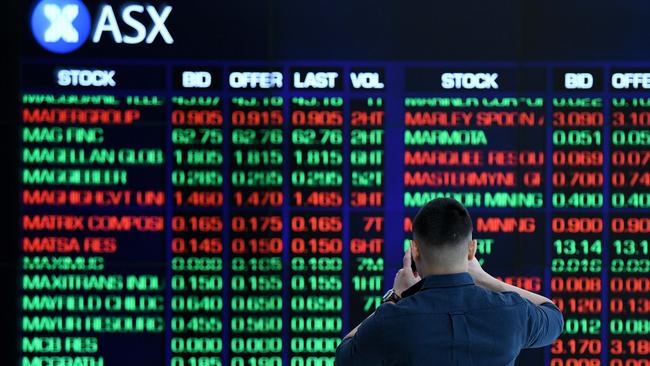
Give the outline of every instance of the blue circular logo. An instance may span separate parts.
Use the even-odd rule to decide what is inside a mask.
[[[36,6],[33,11],[31,19],[31,26],[32,32],[37,42],[44,48],[55,53],[66,53],[71,52],[79,48],[87,39],[90,33],[91,23],[90,15],[85,5],[79,0],[41,0]]]

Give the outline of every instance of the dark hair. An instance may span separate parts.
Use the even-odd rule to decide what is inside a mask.
[[[461,244],[464,239],[469,237],[472,231],[472,220],[466,208],[460,203],[454,199],[450,198],[436,198],[422,207],[415,217],[413,224],[413,232],[422,242],[430,247],[437,247]]]

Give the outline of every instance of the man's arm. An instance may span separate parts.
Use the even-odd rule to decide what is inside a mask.
[[[552,303],[550,299],[540,295],[518,287],[502,282],[485,272],[480,265],[476,257],[475,257],[468,263],[468,271],[477,285],[494,292],[514,292],[536,305],[540,305],[547,302]]]
[[[356,365],[378,365],[382,363],[382,352],[383,348],[382,343],[382,334],[381,319],[373,313],[351,332],[346,336],[336,350],[335,366]]]
[[[351,338],[356,334],[359,328],[363,323],[364,322],[370,318],[376,313],[374,312],[372,313],[358,325],[347,334],[343,339],[344,340]]]
[[[535,305],[528,301],[526,301],[527,312],[526,331],[527,329],[524,348],[534,348],[546,346],[552,344],[560,335],[564,326],[564,322],[563,317],[559,309],[551,302],[547,302],[540,305]]]
[[[344,337],[336,352],[336,365],[345,365],[349,364],[362,365],[377,363],[381,363],[381,353],[380,338],[381,320],[377,318],[374,312]],[[394,280],[393,289],[400,295],[405,290],[419,281],[420,277],[412,271],[411,262],[412,260],[410,247],[403,256],[403,266],[397,273]],[[395,304],[389,302],[381,306],[391,306]]]
[[[475,257],[469,263],[468,270],[477,285],[495,292],[513,292],[518,294],[525,299],[526,311],[526,338],[524,344],[524,348],[532,348],[550,345],[561,333],[564,326],[564,322],[562,314],[550,299],[540,295],[500,281],[490,275],[483,270]]]

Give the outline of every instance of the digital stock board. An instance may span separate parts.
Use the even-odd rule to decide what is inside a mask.
[[[231,63],[130,65],[118,63],[77,66],[25,62],[21,114],[21,350],[24,358],[73,357],[94,364],[118,364],[133,355],[113,351],[138,341],[138,356],[173,365],[328,365],[341,336],[372,312],[391,283],[411,234],[412,219],[418,208],[434,197],[449,196],[461,201],[472,213],[479,257],[488,271],[507,282],[551,297],[565,314],[565,332],[544,355],[532,353],[541,365],[645,365],[648,361],[649,288],[650,176],[650,101],[642,89],[650,86],[650,74],[633,67],[507,66],[386,63],[336,63],[329,66],[288,61],[272,65]]]
[[[108,58],[106,48],[139,44],[169,46],[179,37],[165,22],[173,17],[173,6],[131,4],[115,10],[109,5],[88,9],[78,0],[36,2],[29,15],[31,51],[21,57],[20,114],[17,137],[19,182],[17,336],[19,365],[331,366],[340,338],[375,310],[393,280],[412,235],[412,219],[420,207],[435,197],[453,197],[465,205],[472,216],[479,260],[488,272],[504,281],[551,298],[565,316],[565,329],[553,346],[521,352],[518,364],[561,366],[650,366],[650,62],[457,61],[341,60],[231,60],[130,54],[128,50]]]

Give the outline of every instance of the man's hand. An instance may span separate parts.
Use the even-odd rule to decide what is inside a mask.
[[[401,296],[404,291],[420,281],[420,278],[418,274],[413,272],[411,264],[412,259],[411,254],[411,248],[409,247],[405,254],[403,258],[403,266],[396,274],[393,286],[394,291]]]
[[[475,257],[470,261],[468,263],[468,271],[471,276],[475,282],[475,283],[479,285],[486,282],[490,280],[491,276],[482,268],[477,258]]]

